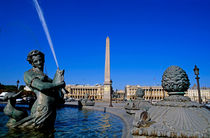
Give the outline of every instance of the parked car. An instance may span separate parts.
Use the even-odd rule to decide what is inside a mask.
[[[74,99],[70,97],[70,98],[65,99],[65,102],[71,102],[76,100]]]
[[[16,103],[23,103],[25,101],[21,98],[17,98],[19,99],[16,99]]]
[[[2,92],[0,95],[0,101],[5,101],[4,96],[5,98],[5,95],[9,92]]]

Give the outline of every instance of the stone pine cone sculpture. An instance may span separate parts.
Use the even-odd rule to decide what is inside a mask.
[[[169,95],[177,94],[180,95],[184,95],[184,91],[188,91],[187,90],[189,87],[190,83],[187,75],[185,71],[181,68],[177,66],[173,66],[175,65],[168,67],[165,71],[162,77],[162,86],[164,90],[168,92]]]

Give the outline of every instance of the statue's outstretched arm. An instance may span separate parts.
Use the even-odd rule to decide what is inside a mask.
[[[38,79],[34,79],[31,84],[32,87],[37,89],[41,91],[45,91],[45,90],[57,88],[61,88],[65,86],[65,82],[53,83],[48,82],[44,82],[37,78]]]

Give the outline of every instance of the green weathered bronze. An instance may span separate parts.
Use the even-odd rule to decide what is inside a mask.
[[[90,99],[89,98],[89,94],[86,94],[84,98],[84,99],[79,100],[78,103],[80,106],[94,106],[95,104],[94,100]]]
[[[138,88],[136,92],[136,98],[135,100],[131,100],[127,101],[124,107],[127,113],[130,114],[134,114],[139,110],[145,111],[149,110],[150,106],[151,108],[151,103],[148,103],[150,102],[144,100],[143,96],[145,95],[145,90],[144,90],[140,88]]]
[[[175,65],[168,67],[163,74],[162,79],[162,86],[164,90],[168,92],[169,95],[184,95],[185,93],[185,91],[187,91],[190,85],[190,83],[188,77],[188,76],[184,70],[178,66],[173,66]]]
[[[17,96],[17,94],[15,94],[11,96],[7,96],[8,102],[8,103],[3,112],[11,118],[7,124],[8,127],[13,128],[26,128],[40,130],[45,130],[50,131],[54,130],[54,124],[56,117],[56,105],[61,101],[63,101],[63,94],[65,85],[64,78],[64,71],[57,70],[53,80],[49,78],[46,74],[43,73],[44,63],[44,54],[41,52],[37,50],[33,50],[27,55],[27,60],[33,67],[29,70],[24,73],[24,80],[26,84],[26,86],[30,88],[36,95],[36,100],[33,105],[31,109],[31,112],[29,116],[23,111],[16,109],[15,104],[15,100]]]
[[[137,99],[142,99],[145,94],[145,90],[144,90],[140,88],[138,88],[136,92],[136,95]]]

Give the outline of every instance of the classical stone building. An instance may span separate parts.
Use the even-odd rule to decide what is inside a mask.
[[[70,97],[78,100],[79,99],[83,99],[87,93],[88,95],[89,93],[89,97],[90,99],[101,100],[103,99],[104,91],[104,86],[102,85],[96,85],[92,86],[88,85],[66,85],[66,89],[70,92],[66,95],[65,96],[69,98],[70,98]]]
[[[123,90],[116,90],[117,96],[118,94],[117,100],[119,101],[123,101],[125,98],[125,91]]]
[[[201,88],[200,90],[202,102],[209,102],[210,100],[210,88]],[[188,89],[188,90],[185,95],[186,96],[191,97],[189,98],[193,101],[197,101],[198,103],[198,90],[195,88],[192,88]]]
[[[126,85],[125,88],[125,99],[130,100],[131,99],[135,99],[136,98],[135,95],[138,88],[140,88],[140,85]]]
[[[148,86],[132,85],[126,85],[125,90],[125,97],[128,101],[130,99],[134,99],[136,98],[135,95],[137,89],[140,88],[141,88],[145,90],[145,94],[144,99],[147,100],[153,100],[157,101],[161,100],[165,97],[168,96],[167,92],[164,91],[162,87],[163,86]],[[189,89],[185,92],[185,96],[189,96],[192,101],[198,101],[198,90],[194,87]],[[200,89],[202,102],[209,102],[210,100],[210,88],[202,88]]]
[[[127,100],[131,99],[135,99],[136,97],[135,98],[136,91],[139,87],[140,88],[144,90],[145,90],[145,92],[144,99],[147,100],[152,100],[157,101],[162,100],[165,96],[169,96],[168,95],[163,89],[162,86],[148,86],[132,85],[126,85],[125,90],[125,95],[127,96],[125,96]]]

